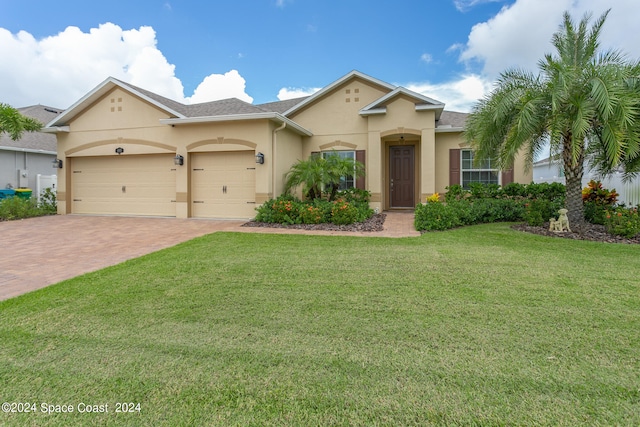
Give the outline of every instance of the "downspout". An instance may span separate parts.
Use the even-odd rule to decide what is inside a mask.
[[[283,130],[286,126],[286,122],[283,121],[281,125],[277,128],[273,130],[272,135],[272,146],[271,155],[272,161],[271,159],[272,173],[271,183],[272,191],[272,199],[277,197],[275,193],[276,188],[276,150],[277,132]]]

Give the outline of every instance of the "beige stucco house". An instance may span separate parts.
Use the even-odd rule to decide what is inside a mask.
[[[293,163],[316,152],[339,151],[341,155],[354,158],[365,164],[366,176],[349,184],[372,192],[372,207],[382,210],[410,209],[435,192],[444,193],[448,185],[478,181],[505,184],[512,181],[531,183],[531,173],[525,173],[523,159],[518,159],[513,170],[505,173],[490,168],[474,169],[472,155],[461,136],[466,115],[445,110],[443,103],[401,87],[395,86],[354,70],[309,97],[257,105],[230,99],[195,105],[184,105],[110,77],[48,124],[45,131],[57,134],[59,167],[58,174],[58,213],[109,214],[220,218],[252,218],[257,205],[282,193],[285,174]]]

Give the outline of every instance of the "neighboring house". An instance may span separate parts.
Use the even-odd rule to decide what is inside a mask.
[[[517,161],[513,171],[501,173],[487,165],[474,169],[471,152],[464,143],[462,135],[466,114],[446,111],[443,103],[403,88],[392,85],[353,70],[309,97],[257,105],[229,99],[194,105],[184,105],[112,78],[106,80],[48,124],[46,131],[56,133],[59,157],[64,165],[58,172],[58,213],[110,214],[221,218],[252,218],[255,214],[255,207],[283,192],[285,174],[297,160],[307,158],[314,153],[335,151],[364,163],[367,175],[348,184],[371,191],[371,206],[380,210],[410,209],[435,192],[445,193],[447,186],[478,181],[505,184],[512,181],[527,183],[532,179],[531,173],[526,173],[522,156]]]
[[[636,206],[640,204],[640,178],[636,178],[629,181],[625,182],[621,173],[615,173],[609,176],[603,177],[591,169],[586,162],[582,182],[583,189],[592,180],[601,181],[604,188],[613,189],[619,194],[618,203],[623,203],[630,206]],[[548,182],[559,182],[565,185],[565,179],[562,162],[561,160],[549,157],[534,163],[533,166],[533,182],[537,183]]]
[[[57,175],[52,163],[56,158],[56,136],[48,133],[38,132],[24,132],[20,140],[14,141],[5,133],[0,134],[0,188],[31,188],[35,193],[38,187],[37,182],[37,176],[41,175],[49,177]],[[45,125],[56,118],[63,111],[59,109],[40,105],[36,105],[17,109],[22,115],[36,119]]]

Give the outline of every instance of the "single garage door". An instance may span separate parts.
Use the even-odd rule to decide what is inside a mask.
[[[191,216],[207,218],[251,218],[255,216],[255,156],[253,151],[239,151],[235,152],[224,152],[194,153],[191,157]]]
[[[72,212],[86,214],[109,214],[159,216],[175,216],[176,178],[176,168],[172,155],[144,155],[89,157],[73,158],[71,163],[72,169]]]

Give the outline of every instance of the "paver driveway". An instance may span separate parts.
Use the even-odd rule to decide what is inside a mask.
[[[222,221],[164,218],[59,215],[15,221],[0,222],[0,300],[7,299],[57,282],[112,265],[216,231],[236,230],[244,221]]]
[[[109,266],[171,246],[199,236],[219,231],[329,235],[340,235],[382,237],[407,237],[420,235],[413,227],[413,213],[397,213],[387,213],[383,232],[312,231],[269,228],[241,227],[244,221],[136,217],[64,215],[43,217],[14,221],[0,222],[0,300],[4,300],[54,283]]]

